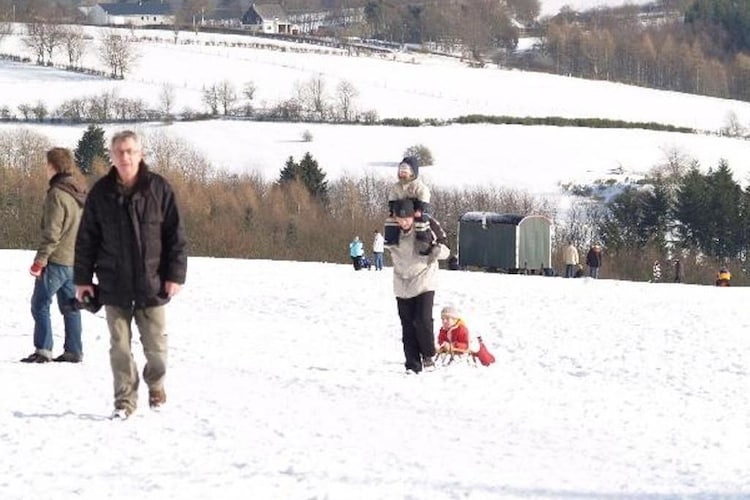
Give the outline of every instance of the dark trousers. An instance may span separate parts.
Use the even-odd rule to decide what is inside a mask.
[[[361,255],[356,257],[351,257],[353,266],[355,271],[361,270],[362,266],[362,259]]]
[[[419,217],[414,217],[414,228],[417,240],[421,242],[425,242],[430,244],[434,243],[436,237],[431,228],[430,223],[430,215],[423,214]],[[400,238],[401,229],[393,216],[386,219],[384,227],[384,239],[385,245],[398,245]]]
[[[434,291],[429,291],[412,298],[397,298],[398,311],[402,326],[402,339],[405,358],[405,368],[418,373],[422,370],[422,357],[433,357],[435,353],[435,343],[433,329],[433,319],[432,314],[434,299]]]

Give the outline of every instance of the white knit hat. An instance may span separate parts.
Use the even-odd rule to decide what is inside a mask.
[[[448,317],[456,319],[460,319],[460,315],[457,309],[452,305],[448,305],[441,310],[441,317],[445,316]]]

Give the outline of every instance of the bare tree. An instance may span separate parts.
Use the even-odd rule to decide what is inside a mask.
[[[70,67],[78,67],[78,66],[86,48],[84,34],[82,27],[78,25],[70,25],[72,26],[63,27],[61,31],[61,42],[63,47],[67,54]]]
[[[45,120],[49,116],[49,112],[46,106],[42,101],[38,101],[31,109],[31,112],[36,120],[40,122]]]
[[[170,83],[163,83],[161,89],[159,97],[159,103],[161,112],[165,119],[170,120],[172,117],[172,110],[174,106],[175,96],[175,90],[174,86]]]
[[[257,89],[255,83],[250,81],[243,84],[242,95],[248,101],[245,105],[245,115],[250,116],[253,110],[252,102],[254,98]]]
[[[112,77],[123,79],[126,72],[130,69],[137,58],[137,55],[131,42],[125,37],[113,30],[105,33],[100,47],[99,54],[102,61],[109,69]]]
[[[218,115],[219,101],[219,97],[217,85],[214,84],[209,87],[203,87],[202,92],[202,101],[209,109],[210,114],[214,115]]]
[[[238,98],[236,90],[233,84],[227,80],[223,80],[216,86],[217,90],[217,96],[224,115],[228,115],[234,106]]]
[[[355,112],[354,105],[354,99],[358,96],[358,91],[350,81],[346,80],[343,80],[338,83],[336,97],[338,104],[338,109],[341,119],[346,122],[351,121]]]
[[[320,118],[325,117],[326,105],[325,86],[325,82],[321,74],[313,77],[305,83],[298,83],[296,88],[298,100],[306,111],[316,114]]]
[[[254,82],[250,81],[244,84],[242,94],[243,92],[243,97],[249,101],[251,101],[254,99],[257,88]]]
[[[27,25],[27,36],[23,42],[32,50],[36,57],[38,64],[45,64],[45,60],[51,63],[52,58],[54,51],[60,44],[62,40],[61,34],[63,29],[58,25],[34,22]]]
[[[101,94],[93,96],[89,98],[88,107],[90,118],[91,120],[101,122],[111,120],[115,115],[114,111],[115,103],[117,96],[116,92],[112,90],[103,92]]]
[[[32,111],[32,107],[25,103],[21,103],[23,104],[18,105],[18,109],[20,112],[23,118],[23,120],[28,121]]]

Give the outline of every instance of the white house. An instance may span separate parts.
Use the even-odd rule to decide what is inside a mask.
[[[132,26],[161,25],[173,25],[175,18],[167,1],[161,0],[154,0],[149,2],[141,1],[134,3],[101,3],[94,6],[88,11],[87,22],[97,25]]]
[[[297,32],[298,28],[290,22],[284,8],[279,4],[265,4],[257,5],[253,3],[245,13],[242,18],[242,25],[252,30],[260,33],[277,34],[288,34]]]

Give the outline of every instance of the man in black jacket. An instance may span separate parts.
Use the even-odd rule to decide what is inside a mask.
[[[114,167],[93,186],[87,199],[76,241],[74,275],[77,299],[83,301],[88,294],[104,305],[110,334],[110,361],[114,380],[115,418],[127,418],[137,408],[139,376],[131,351],[132,321],[137,325],[146,360],[143,377],[149,389],[149,405],[154,409],[167,401],[164,386],[167,358],[167,339],[164,307],[185,282],[187,263],[186,240],[178,207],[171,186],[164,178],[150,171],[143,160],[141,141],[133,131],[124,131],[113,135],[110,152]],[[94,273],[99,283],[95,290],[93,283]]]

